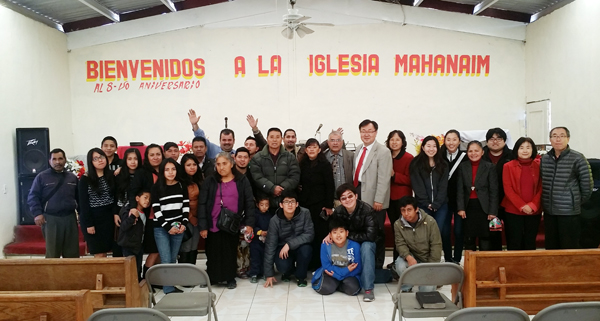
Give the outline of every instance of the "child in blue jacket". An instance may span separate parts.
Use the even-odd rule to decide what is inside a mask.
[[[270,221],[273,216],[269,211],[269,197],[265,194],[260,193],[256,198],[257,205],[255,215],[255,224],[253,228],[255,235],[254,241],[250,243],[250,269],[248,273],[251,277],[250,283],[257,283],[259,278],[263,278],[263,264],[266,238]]]
[[[323,243],[321,246],[321,261],[322,267],[316,270],[312,279],[311,283],[316,292],[326,296],[336,291],[340,291],[352,296],[356,295],[360,292],[361,288],[359,279],[362,268],[361,264],[360,249],[360,244],[354,241],[347,239],[348,233],[348,222],[343,217],[330,217],[329,227],[332,244]]]

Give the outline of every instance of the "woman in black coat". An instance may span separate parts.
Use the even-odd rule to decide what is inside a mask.
[[[457,193],[458,165],[469,161],[465,151],[460,150],[461,139],[460,134],[457,130],[451,129],[444,135],[444,144],[441,148],[441,152],[444,160],[448,163],[449,173],[448,186],[447,190],[449,214],[447,216],[445,225],[441,235],[442,239],[445,262],[453,262],[458,264],[461,260],[462,256],[464,238],[462,230],[462,218],[458,215],[456,202]],[[454,231],[454,251],[452,251],[451,235]],[[452,228],[452,220],[454,220],[453,230]]]
[[[463,219],[464,248],[467,250],[476,250],[476,242],[479,238],[479,249],[483,251],[491,250],[489,221],[496,217],[498,209],[498,181],[495,166],[490,162],[481,159],[483,155],[483,149],[481,143],[477,141],[473,141],[468,144],[467,153],[470,162],[465,162],[460,165],[457,182],[457,207],[458,213]]]
[[[333,197],[335,188],[333,176],[333,170],[331,165],[322,153],[318,141],[312,137],[305,143],[305,154],[301,157],[300,166],[301,173],[299,187],[299,202],[300,206],[307,208],[310,212],[314,227],[315,235],[312,243],[313,249],[311,261],[309,265],[309,270],[315,270],[321,266],[320,256],[321,242],[329,233],[328,223],[326,219],[333,213]],[[322,218],[321,211],[324,214]]]
[[[252,188],[246,176],[235,170],[234,161],[229,152],[220,152],[216,158],[216,172],[206,178],[200,190],[200,195],[198,207],[198,227],[201,237],[206,239],[207,273],[212,284],[226,282],[229,289],[236,289],[237,261],[237,249],[239,237],[239,233],[231,234],[218,228],[217,224],[222,206],[236,213],[241,217],[245,217],[246,233],[252,233],[254,224],[254,204]]]
[[[106,257],[108,252],[112,251],[116,244],[114,239],[115,233],[115,226],[114,215],[118,213],[118,209],[115,194],[115,186],[113,173],[108,167],[106,154],[100,148],[93,148],[88,152],[87,157],[88,172],[81,179],[78,185],[79,199],[79,206],[80,210],[79,215],[81,229],[88,247],[89,252],[96,257]]]
[[[158,170],[161,163],[165,157],[161,146],[154,144],[149,144],[146,149],[144,155],[143,165],[141,169],[137,170],[131,180],[129,189],[127,192],[128,201],[131,209],[130,213],[134,212],[137,205],[136,196],[140,191],[145,190],[150,191],[158,179]],[[151,207],[148,207],[145,212],[148,219],[145,228],[145,233],[143,241],[143,245],[144,253],[148,254],[143,267],[142,274],[143,279],[147,270],[154,265],[159,263],[160,259],[157,246],[155,241],[154,234],[153,212]]]

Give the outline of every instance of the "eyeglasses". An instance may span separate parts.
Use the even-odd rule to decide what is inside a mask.
[[[106,159],[106,157],[101,155],[101,156],[95,157],[91,160],[95,162]]]
[[[497,138],[490,138],[489,141],[494,142],[500,142],[504,141],[504,139],[500,137],[495,137]]]
[[[285,205],[292,205],[296,204],[296,201],[294,200],[285,200],[281,202]]]
[[[376,130],[366,131],[368,130],[360,130],[360,134],[373,134],[377,132]]]
[[[555,139],[555,140],[560,138],[561,140],[564,139],[568,138],[568,136],[564,135],[553,135],[552,134],[551,139]]]
[[[340,142],[343,140],[339,139],[329,139],[330,142]]]
[[[355,196],[355,194],[351,194],[347,196],[344,196],[340,197],[340,201],[343,202],[347,200],[352,200]]]

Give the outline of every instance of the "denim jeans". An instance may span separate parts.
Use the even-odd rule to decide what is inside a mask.
[[[396,266],[396,270],[399,276],[409,267],[407,262],[401,257],[397,257],[395,264]],[[424,286],[420,285],[419,288],[419,292],[430,292],[435,291],[437,286],[435,285],[428,285]],[[401,290],[404,291],[408,291],[412,289],[414,285],[408,284],[402,284],[401,286]],[[420,262],[417,260],[418,263],[422,263]]]
[[[183,233],[179,234],[172,235],[167,232],[164,228],[160,227],[154,227],[154,235],[158,250],[161,261],[161,263],[176,263],[176,259],[182,242],[183,237]],[[163,286],[163,292],[167,294],[175,290],[173,286]]]
[[[447,217],[451,214],[447,203],[445,203],[436,211],[432,211],[427,208],[427,206],[421,207],[427,214],[431,216],[435,219],[439,229],[442,240],[442,248],[450,239],[450,229],[446,228]]]
[[[361,244],[360,249],[362,265],[362,269],[360,277],[361,281],[361,287],[366,290],[371,290],[374,288],[375,274],[375,258],[376,246],[375,242],[370,242],[366,241]]]
[[[445,203],[436,211],[432,211],[427,208],[427,206],[419,207],[422,209],[429,215],[433,217],[435,219],[443,239],[445,226],[446,226],[447,217],[450,213],[449,208],[447,203]],[[446,234],[447,233],[451,230],[446,230]]]
[[[442,239],[445,262],[455,262],[457,263],[461,261],[463,249],[463,238],[462,229],[463,219],[456,213],[449,211],[444,224],[444,230],[441,234]],[[452,226],[452,219],[454,216],[454,250],[452,255],[452,244],[451,240]]]
[[[312,245],[309,243],[300,246],[294,250],[289,250],[287,259],[281,259],[279,256],[282,246],[277,248],[275,252],[275,257],[274,262],[277,268],[277,270],[283,274],[289,274],[293,270],[295,262],[295,275],[298,280],[305,280],[307,276],[308,266],[311,259],[312,253]]]

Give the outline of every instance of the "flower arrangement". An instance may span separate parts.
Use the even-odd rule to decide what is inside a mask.
[[[78,180],[81,176],[85,174],[85,168],[83,160],[79,160],[68,158],[65,165],[65,170],[66,170],[73,173],[77,176]]]
[[[414,133],[410,133],[414,140],[413,145],[415,149],[417,156],[420,152],[423,139],[427,136],[425,136],[419,135]],[[444,143],[444,134],[434,135],[433,134],[430,136],[435,136],[438,141],[439,146],[441,147]]]
[[[190,154],[193,152],[192,149],[192,145],[190,142],[186,141],[179,141],[179,143],[177,144],[179,148],[180,154]]]

